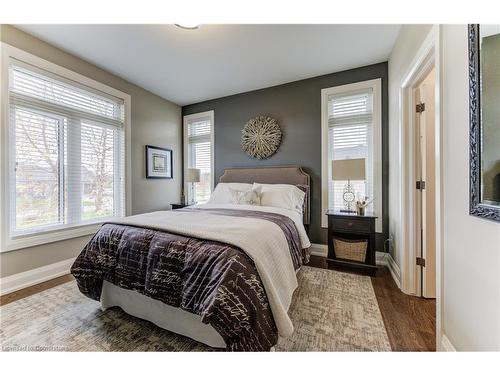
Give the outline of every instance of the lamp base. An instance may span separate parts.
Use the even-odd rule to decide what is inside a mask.
[[[354,207],[353,207],[355,199],[355,195],[354,188],[350,181],[351,180],[348,180],[344,187],[343,194],[344,205],[345,209],[340,211],[343,212],[351,212],[349,213],[355,212]]]

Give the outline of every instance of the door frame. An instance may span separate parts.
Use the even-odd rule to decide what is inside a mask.
[[[416,120],[414,91],[431,70],[435,68],[435,185],[436,227],[436,344],[441,342],[441,289],[443,240],[442,205],[442,151],[441,90],[440,29],[438,25],[434,25],[425,39],[409,67],[400,84],[399,99],[400,107],[399,138],[400,202],[400,220],[402,232],[397,245],[401,251],[401,290],[407,294],[417,294],[417,272],[415,261],[418,251],[416,247],[416,230],[415,213],[417,198],[414,182],[415,178],[415,135],[414,128]]]

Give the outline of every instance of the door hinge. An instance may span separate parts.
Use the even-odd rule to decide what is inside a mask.
[[[416,189],[419,190],[424,190],[426,186],[426,185],[425,181],[418,180],[420,181],[416,181]]]
[[[420,257],[417,257],[416,260],[416,265],[419,266],[425,267],[425,259]]]
[[[425,103],[420,103],[416,105],[416,111],[417,113],[421,113],[425,111]]]

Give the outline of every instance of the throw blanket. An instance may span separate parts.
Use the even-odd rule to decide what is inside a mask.
[[[211,324],[222,336],[229,350],[269,350],[277,341],[277,331],[284,336],[291,334],[293,327],[287,313],[293,292],[297,285],[294,269],[303,263],[297,251],[301,250],[297,229],[291,220],[283,215],[257,212],[249,213],[222,211],[179,210],[132,216],[111,224],[105,224],[80,254],[72,268],[72,272],[82,293],[99,301],[103,279],[124,288],[135,290],[150,297],[201,316],[204,323]]]
[[[194,207],[192,208],[185,208],[177,211],[191,212],[194,210],[202,210],[209,213],[221,215],[244,217],[253,218],[258,218],[270,221],[279,226],[285,235],[290,251],[295,269],[298,269],[304,263],[308,263],[310,257],[309,248],[301,249],[301,240],[297,228],[292,220],[283,219],[283,215],[269,212],[231,209],[223,208],[204,208]]]

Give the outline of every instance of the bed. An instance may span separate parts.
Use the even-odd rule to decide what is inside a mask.
[[[305,194],[301,210],[296,211],[281,207],[244,204],[210,203],[173,211],[161,211],[127,217],[105,223],[78,256],[71,270],[82,293],[100,302],[103,310],[117,305],[129,314],[152,322],[165,329],[188,337],[213,347],[236,351],[268,351],[276,344],[279,336],[290,336],[294,329],[287,312],[297,283],[296,272],[308,259],[309,240],[305,228],[309,223],[310,199],[309,195],[310,177],[299,167],[235,168],[226,169],[219,181],[225,184],[282,184],[298,186]]]

